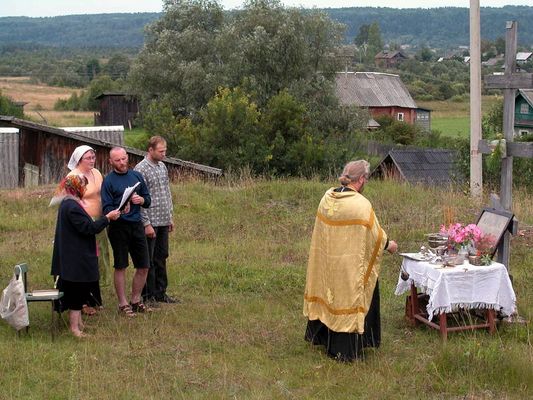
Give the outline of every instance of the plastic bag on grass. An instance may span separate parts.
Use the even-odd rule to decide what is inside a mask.
[[[15,274],[8,285],[3,291],[0,300],[0,317],[6,321],[10,325],[18,331],[19,330],[29,325],[29,319],[27,302],[26,300],[24,286],[21,274],[19,274],[18,279]]]

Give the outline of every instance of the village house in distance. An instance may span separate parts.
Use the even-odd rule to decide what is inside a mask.
[[[363,108],[367,108],[373,118],[384,115],[387,115],[398,121],[402,121],[411,124],[417,124],[427,131],[431,130],[431,123],[430,110],[418,107],[398,75],[385,73],[369,72],[342,72],[336,74],[336,92],[341,104],[350,105],[356,105]],[[379,127],[378,123],[373,119],[369,121],[367,128],[372,129]]]

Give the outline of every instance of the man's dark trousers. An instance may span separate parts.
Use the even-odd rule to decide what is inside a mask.
[[[146,300],[163,300],[166,295],[166,291],[168,284],[166,265],[166,260],[169,254],[168,248],[169,226],[161,226],[159,227],[153,227],[156,235],[156,238],[147,238],[150,255],[150,267],[147,278],[146,284],[143,290],[143,298]]]

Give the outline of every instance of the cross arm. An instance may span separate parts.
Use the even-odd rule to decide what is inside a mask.
[[[533,142],[507,142],[505,148],[506,146],[506,156],[510,156],[526,158],[533,158]],[[493,150],[494,146],[491,146],[491,141],[487,140],[480,140],[478,143],[478,151],[483,154],[491,154]]]
[[[486,89],[533,89],[533,73],[512,73],[514,74],[492,75],[488,75],[484,76],[484,85]]]

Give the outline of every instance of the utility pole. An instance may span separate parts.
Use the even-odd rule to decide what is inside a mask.
[[[480,37],[480,4],[479,0],[470,0],[470,188],[471,196],[481,200],[482,192],[482,156],[478,149],[478,144],[481,139],[481,60]]]

